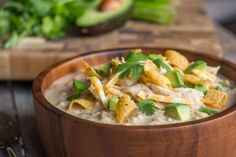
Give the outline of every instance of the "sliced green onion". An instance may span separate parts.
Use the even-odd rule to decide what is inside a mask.
[[[208,90],[209,89],[201,85],[195,85],[194,89],[195,89],[202,92],[204,95]]]
[[[117,102],[118,104],[119,98],[116,96],[112,96],[109,101],[108,103],[109,107],[109,110],[114,111],[116,110]]]
[[[197,61],[193,63],[186,69],[186,73],[191,73],[195,70],[204,70],[204,69],[207,65],[207,63],[203,61],[199,60],[200,61]]]
[[[199,111],[205,113],[209,115],[214,115],[218,113],[218,112],[207,108],[202,106]]]

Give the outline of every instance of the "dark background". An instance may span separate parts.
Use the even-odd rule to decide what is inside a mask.
[[[225,27],[236,34],[236,0],[204,0],[205,5],[207,9],[209,15],[215,22],[220,24],[221,25]]]

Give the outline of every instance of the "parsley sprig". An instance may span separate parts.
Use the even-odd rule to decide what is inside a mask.
[[[143,100],[138,103],[138,107],[139,111],[140,111],[146,115],[147,115],[149,116],[154,114],[156,109],[158,109],[155,105],[155,104],[152,100],[148,99],[144,99],[146,100]]]
[[[123,71],[120,76],[120,78],[124,78],[128,77],[132,79],[137,80],[141,77],[144,71],[143,66],[145,62],[143,62],[149,58],[144,54],[134,51],[129,51],[125,59],[125,63],[123,63],[117,66],[115,70],[115,72],[118,72]]]

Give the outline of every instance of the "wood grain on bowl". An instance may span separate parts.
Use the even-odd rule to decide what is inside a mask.
[[[62,111],[49,103],[44,96],[45,91],[54,81],[67,74],[72,72],[79,71],[82,65],[80,60],[85,60],[92,64],[100,64],[108,61],[116,56],[122,56],[126,53],[128,49],[118,49],[116,50],[108,50],[76,57],[49,68],[40,74],[34,82],[33,89],[36,116],[38,127],[42,141],[49,157],[158,157],[231,157],[236,156],[236,125],[235,121],[236,117],[236,106],[233,106],[218,114],[207,118],[194,121],[175,124],[152,126],[129,126],[102,124],[81,119]],[[178,50],[182,53],[190,60],[194,60],[201,59],[214,66],[221,65],[220,73],[233,80],[236,80],[236,65],[225,60],[203,54],[198,54],[183,50]],[[153,48],[142,48],[145,53],[162,53],[167,49]]]

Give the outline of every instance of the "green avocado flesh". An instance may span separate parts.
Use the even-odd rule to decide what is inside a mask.
[[[195,85],[194,89],[195,89],[202,92],[204,94],[209,90],[205,87],[201,85]]]
[[[165,107],[165,114],[166,114],[170,117],[177,120],[185,121],[190,119],[190,106],[184,104],[178,103],[174,103],[176,104],[171,104]]]
[[[82,27],[92,27],[106,22],[114,18],[118,17],[123,14],[124,14],[129,11],[132,7],[134,2],[134,0],[123,0],[122,3],[122,7],[119,8],[113,11],[107,11],[103,12],[98,10],[100,3],[101,5],[102,0],[95,0],[93,4],[84,14],[82,17],[78,18],[76,22],[77,26]]]
[[[179,71],[177,70],[174,70],[170,71],[168,74],[167,72],[167,76],[171,82],[174,88],[181,87],[185,86],[184,85],[183,77]]]

